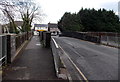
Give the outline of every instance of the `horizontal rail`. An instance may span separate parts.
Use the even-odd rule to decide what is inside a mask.
[[[1,61],[7,56],[5,56],[1,58],[0,61]]]
[[[6,59],[6,56],[5,56],[1,58],[0,61],[1,62],[2,62],[0,65],[0,68],[4,62],[5,63],[5,60],[3,63],[2,61],[5,57]]]

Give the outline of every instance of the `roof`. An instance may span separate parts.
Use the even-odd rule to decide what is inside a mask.
[[[48,27],[48,24],[34,24],[34,27]]]
[[[15,21],[15,24],[18,26],[22,26],[23,22],[24,21]]]
[[[54,23],[48,23],[48,27],[51,28],[58,28],[58,25]]]
[[[17,26],[22,26],[23,22],[24,21],[14,21]],[[10,23],[2,25],[2,27],[9,26],[10,26]]]

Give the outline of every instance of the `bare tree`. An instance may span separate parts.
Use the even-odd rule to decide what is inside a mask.
[[[19,0],[8,0],[10,1],[2,0],[4,1],[0,2],[0,9],[6,18],[9,20],[10,24],[10,32],[18,33],[18,32],[15,22],[16,17],[17,19],[21,19],[23,22],[23,24],[21,28],[18,29],[21,29],[22,32],[26,32],[31,30],[31,25],[33,21],[38,20],[36,21],[41,21],[41,19],[43,15],[41,12],[41,8],[35,4],[32,0],[21,0],[23,1]]]
[[[31,0],[30,1],[26,0],[22,1],[18,0],[17,5],[17,7],[20,13],[21,17],[23,21],[22,30],[24,32],[32,30],[31,29],[31,25],[34,20],[42,21],[41,20],[41,16],[43,16],[41,13],[41,8],[38,6]]]
[[[4,0],[0,2],[0,8],[2,12],[4,15],[5,19],[8,19],[9,23],[9,27],[8,25],[9,29],[9,31],[12,33],[18,33],[18,30],[17,30],[14,20],[15,16],[14,12],[15,13],[14,5],[12,3],[5,0]]]

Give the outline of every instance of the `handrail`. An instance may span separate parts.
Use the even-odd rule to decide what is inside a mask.
[[[7,57],[5,56],[3,56],[0,60],[0,62],[5,58]],[[0,66],[1,68],[2,65],[5,61],[1,63]]]
[[[3,59],[7,56],[5,56],[1,58],[0,61],[2,61],[2,59]]]

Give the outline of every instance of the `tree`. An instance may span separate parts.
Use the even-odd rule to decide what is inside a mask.
[[[0,4],[0,8],[3,13],[4,16],[8,19],[9,19],[9,28],[11,33],[18,33],[18,29],[18,28],[22,31],[22,32],[26,32],[31,31],[31,25],[34,20],[42,21],[41,20],[41,18],[43,15],[40,10],[40,7],[38,6],[33,2],[31,1],[33,0],[21,0],[23,1],[19,0],[8,0],[10,1],[3,0]],[[22,28],[20,28],[18,27],[17,29],[17,25],[15,24],[15,20],[22,20],[23,22]]]
[[[0,8],[5,17],[6,18],[7,18],[9,22],[9,27],[8,25],[10,33],[18,33],[18,31],[16,25],[14,21],[15,16],[14,12],[15,13],[14,9],[14,5],[12,3],[8,2],[5,0],[3,0],[0,4]]]
[[[66,12],[62,17],[58,23],[58,27],[59,27],[61,31],[81,31],[88,32],[86,31],[97,32],[120,32],[120,24],[118,16],[111,10],[108,11],[104,9],[95,10],[93,7],[93,9],[89,9],[85,8],[85,9],[82,8],[77,14],[73,13],[73,14]]]
[[[66,12],[58,23],[58,27],[59,27],[61,31],[81,31],[83,27],[82,28],[81,21],[77,19],[77,15],[74,13],[72,14],[68,12]]]
[[[36,21],[36,19],[40,21],[41,19],[42,12],[41,14],[40,9],[40,7],[35,4],[35,3],[30,0],[30,1],[25,2],[27,1],[19,1],[17,2],[17,6],[18,8],[23,21],[22,29],[20,29],[24,32],[32,30],[31,29],[31,24],[35,19]]]
[[[120,29],[120,26],[118,25],[120,25],[118,16],[116,16],[114,12],[111,10],[108,11],[104,9],[94,10],[96,9],[81,9],[78,13],[78,14],[81,19],[83,27],[84,25],[84,30],[82,31],[86,31],[101,32],[118,32],[119,31],[120,33],[119,27]]]

